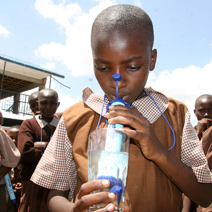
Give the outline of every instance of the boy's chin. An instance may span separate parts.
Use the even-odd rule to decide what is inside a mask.
[[[42,117],[47,118],[53,118],[54,116],[54,114],[47,114],[43,115],[42,113]]]

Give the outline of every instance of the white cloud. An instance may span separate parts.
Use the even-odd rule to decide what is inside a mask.
[[[63,54],[65,50],[65,46],[61,44],[53,42],[52,42],[48,44],[44,44],[40,46],[36,51],[35,49],[35,54],[38,56],[51,60],[53,60],[62,61],[63,59]]]
[[[142,6],[142,4],[140,0],[136,0],[134,3],[135,5],[141,8]]]
[[[180,101],[184,102],[187,106],[191,114],[192,119],[192,123],[195,124],[196,122],[196,118],[193,112],[194,108],[194,103],[197,97],[203,94],[207,93],[212,94],[211,77],[212,79],[212,62],[202,68],[194,66],[190,66],[186,68],[179,68],[172,71],[166,70],[162,72],[157,76],[151,71],[147,84],[151,86],[152,88],[161,92]]]
[[[75,4],[65,5],[65,1],[59,5],[55,5],[51,0],[37,0],[35,4],[38,11],[45,17],[51,18],[57,22],[62,27],[64,27],[66,36],[66,40],[65,45],[53,42],[48,44],[44,44],[39,47],[35,52],[37,56],[40,56],[50,60],[62,61],[67,67],[70,71],[73,76],[78,76],[89,75],[93,74],[92,57],[90,43],[90,34],[91,28],[93,21],[98,14],[104,9],[109,6],[114,4],[113,1],[100,1],[98,5],[93,7],[88,13],[82,13],[79,5]],[[71,24],[71,20],[73,21]]]
[[[56,65],[55,63],[46,63],[46,65],[42,65],[40,66],[48,70],[52,70],[51,71],[55,69]]]
[[[51,0],[36,0],[35,5],[36,8],[39,12],[42,15],[46,18],[48,18],[52,19],[62,27],[68,27],[70,24],[70,20],[79,15],[82,13],[80,6],[76,3],[72,4],[73,3],[68,4],[64,4],[67,2],[64,0],[59,4],[57,5]]]
[[[8,37],[9,33],[9,31],[1,25],[0,26],[0,35],[5,35],[3,36]]]

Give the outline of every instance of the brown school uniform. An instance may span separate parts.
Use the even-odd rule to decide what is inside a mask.
[[[212,126],[208,128],[203,134],[203,136],[201,140],[202,142],[203,149],[206,155],[207,161],[208,159],[208,164],[211,171],[212,171]],[[199,212],[211,212],[212,210],[212,203],[210,206],[206,208],[203,208],[200,206],[199,205],[196,211]]]
[[[88,90],[84,90],[83,102],[78,103],[65,111],[52,139],[36,169],[31,179],[35,183],[50,189],[65,190],[70,190],[69,197],[70,200],[75,197],[78,192],[81,185],[88,181],[87,169],[88,147],[88,135],[97,127],[103,103],[103,97],[94,94]],[[126,201],[131,207],[131,211],[136,212],[154,212],[158,211],[169,212],[180,212],[182,193],[163,173],[154,163],[146,159],[140,150],[131,139],[130,145],[128,174],[126,192]],[[185,105],[173,99],[166,97],[150,88],[149,91],[154,97],[173,129],[176,136],[176,144],[170,152],[192,168],[199,182],[206,183],[211,182],[211,175],[201,145],[189,120],[190,116]],[[146,96],[136,101],[131,105],[149,120],[160,142],[168,149],[173,146],[173,135],[168,125],[148,96]],[[106,127],[105,118],[102,116],[99,128]],[[102,115],[105,115],[105,107]],[[194,158],[194,149],[196,150]],[[107,105],[107,99],[105,105]]]
[[[132,208],[132,212],[149,211],[153,212],[156,211],[179,212],[180,210],[182,193],[162,172],[153,162],[146,159],[142,154],[140,150],[133,141],[131,141],[129,151],[129,165],[126,192],[126,201]],[[75,113],[82,111],[80,116],[85,118],[77,118],[78,123],[73,122],[74,110],[67,111],[64,113],[64,117],[68,132],[69,138],[73,147],[73,156],[77,166],[78,173],[76,194],[77,194],[81,185],[88,181],[87,170],[87,163],[88,149],[87,140],[89,133],[96,129],[97,123],[99,119],[99,115],[85,105],[80,104]],[[154,129],[158,138],[167,149],[171,147],[173,143],[173,135],[163,117],[160,117],[153,125],[153,129]],[[185,113],[185,108],[175,104],[169,104],[169,107],[165,114],[169,122],[174,128],[176,135],[182,135],[184,120],[179,116],[174,117],[174,114]],[[181,136],[177,136],[176,146],[171,152],[180,158],[181,146]],[[106,127],[104,117],[101,121],[100,128]]]

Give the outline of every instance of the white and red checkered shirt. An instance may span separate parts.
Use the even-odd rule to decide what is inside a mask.
[[[76,187],[77,179],[77,171],[75,162],[72,153],[72,146],[67,134],[64,118],[62,116],[61,119],[51,141],[48,146],[35,171],[31,179],[35,183],[46,188],[60,190],[70,190],[69,199],[72,199],[74,191]],[[206,157],[205,156],[200,142],[190,121],[190,115],[188,111],[186,114],[182,138],[181,155],[181,159],[183,163],[192,168],[198,181],[202,183],[212,183],[212,175],[209,169]],[[152,124],[162,115],[148,95],[145,98],[139,99],[133,102],[132,106],[136,108],[148,121]],[[83,99],[86,105],[87,105],[99,114],[101,113],[103,100],[103,96],[95,94],[87,87],[84,91]],[[168,106],[168,98],[162,94],[153,90],[150,87],[146,89],[152,96],[158,105],[161,111],[164,113]],[[104,117],[106,110],[106,106],[105,106],[102,113]],[[106,98],[105,105],[109,102]],[[151,108],[151,114],[149,109],[149,108]]]

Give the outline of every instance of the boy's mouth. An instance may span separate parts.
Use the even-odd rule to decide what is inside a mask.
[[[120,95],[119,97],[123,97],[122,98],[126,103],[128,99],[128,96],[125,95],[125,96]],[[116,99],[116,96],[112,95],[110,95],[110,96],[112,100]]]

